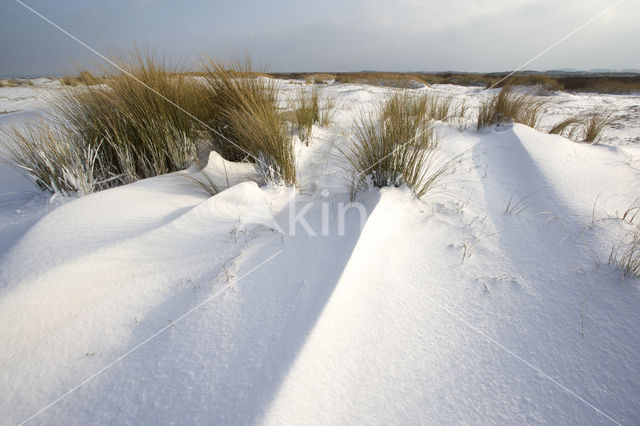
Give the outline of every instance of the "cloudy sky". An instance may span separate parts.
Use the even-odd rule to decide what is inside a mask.
[[[180,60],[196,60],[204,55],[224,57],[234,52],[250,51],[257,62],[273,71],[347,71],[370,70],[403,71],[501,71],[514,69],[617,1],[608,0],[325,0],[318,2],[279,0],[241,0],[229,1],[183,0],[22,0],[27,4],[83,41],[100,51],[123,50],[137,42]],[[72,73],[79,66],[89,66],[100,61],[80,45],[13,0],[1,0],[0,5],[0,75],[50,75]],[[527,67],[539,70],[563,68],[588,69],[640,69],[640,0],[625,0],[617,7]]]

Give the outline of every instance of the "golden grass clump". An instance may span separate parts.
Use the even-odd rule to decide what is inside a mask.
[[[577,127],[581,124],[582,120],[581,116],[576,115],[567,118],[559,122],[552,127],[548,132],[549,134],[566,135],[570,139],[574,139],[574,136],[579,127]]]
[[[616,121],[611,112],[608,112],[604,109],[596,109],[587,115],[583,140],[590,143],[595,143],[599,141],[603,130],[613,125]]]
[[[186,168],[196,159],[196,141],[204,136],[202,127],[187,111],[198,111],[198,106],[202,104],[199,87],[176,68],[148,53],[137,50],[120,64],[127,71],[110,75],[102,86],[81,86],[64,91],[55,100],[54,114],[42,122],[29,125],[24,129],[13,128],[8,133],[12,154],[9,159],[13,165],[29,174],[39,186],[54,191],[86,193]],[[45,147],[35,153],[28,152],[38,147]],[[91,167],[86,166],[89,158]]]
[[[108,183],[108,177],[100,175],[100,169],[102,165],[98,156],[99,146],[91,146],[73,138],[70,127],[58,126],[42,119],[39,123],[27,123],[22,126],[10,125],[0,131],[8,138],[9,142],[3,149],[7,163],[31,177],[40,189],[63,194],[77,193],[85,195],[94,191],[102,185]],[[102,182],[98,181],[101,177],[106,180]]]
[[[319,95],[319,91],[314,88],[310,91],[301,88],[297,94],[293,110],[293,124],[298,136],[302,142],[308,145],[311,134],[313,124],[318,123],[320,118]]]
[[[399,98],[408,96],[412,99],[407,102],[407,106],[410,110],[412,116],[428,119],[426,120],[449,122],[464,116],[466,109],[464,102],[456,103],[452,96],[441,96],[437,94],[427,93],[421,93],[413,95],[401,95]],[[397,99],[399,96],[394,96],[387,104],[382,107],[382,111],[383,117],[387,117],[396,113],[397,106],[396,102],[405,102]]]
[[[206,99],[207,119],[214,148],[225,158],[232,161],[248,160],[254,162],[258,173],[264,181],[288,185],[294,185],[296,181],[295,163],[292,139],[289,134],[285,118],[279,111],[277,102],[278,96],[277,82],[254,71],[248,59],[243,62],[237,61],[228,66],[213,60],[204,65],[205,73],[205,81],[203,92]]]
[[[317,124],[323,127],[329,127],[333,121],[335,112],[335,107],[336,103],[335,98],[325,97],[324,100],[324,107],[320,107],[320,112]]]
[[[552,127],[549,131],[550,134],[556,134],[565,136],[571,140],[591,143],[596,143],[601,140],[603,131],[607,128],[612,126],[616,121],[612,113],[603,108],[598,108],[586,114],[573,116],[561,121]]]
[[[16,87],[21,86],[30,85],[34,84],[29,80],[9,79],[0,79],[0,87]]]
[[[316,124],[325,127],[329,127],[333,117],[334,100],[329,98],[324,99],[324,107],[321,107],[320,102],[321,97],[320,92],[315,86],[310,91],[303,88],[299,90],[292,106],[293,112],[291,116],[293,123],[293,127],[301,141],[308,145],[313,125]]]
[[[481,104],[479,109],[477,125],[478,129],[509,120],[535,128],[545,110],[546,102],[533,96],[530,92],[518,94],[514,92],[510,86],[505,86],[498,92],[485,99]]]
[[[87,86],[100,84],[103,82],[103,78],[94,76],[90,71],[86,70],[81,70],[77,76],[67,76],[63,77],[60,81],[61,84],[70,86],[87,85]]]
[[[451,96],[445,96],[445,97],[434,95],[427,95],[425,97],[427,105],[427,110],[426,112],[428,117],[433,120],[444,121],[449,121],[454,118],[460,116],[460,114],[464,114],[464,104],[457,105]]]
[[[121,175],[123,183],[179,170],[189,166],[195,157],[197,139],[202,137],[202,127],[190,114],[197,113],[201,100],[197,85],[181,73],[176,72],[180,69],[150,55],[137,50],[121,65],[128,73],[119,73],[105,80],[107,87],[85,87],[65,92],[57,104],[58,115],[71,124],[76,138],[93,145],[101,144],[101,158],[114,169],[114,174]]]
[[[408,185],[417,197],[421,198],[434,189],[439,179],[448,173],[451,167],[451,162],[436,164],[438,139],[427,113],[428,99],[422,95],[417,97],[398,93],[381,106],[377,114],[362,114],[355,123],[353,129],[353,138],[348,146],[342,150],[349,164],[354,177],[352,194],[367,181],[372,185],[378,187]]]

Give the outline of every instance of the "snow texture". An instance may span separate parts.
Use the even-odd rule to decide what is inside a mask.
[[[370,111],[394,89],[332,83],[323,87],[322,94],[337,99],[335,122],[330,128],[314,127],[309,146],[296,143],[300,190],[257,186],[252,165],[229,163],[213,152],[204,171],[224,190],[212,198],[191,180],[201,172],[191,169],[78,198],[53,197],[40,191],[19,173],[0,162],[0,367],[0,424],[73,424],[581,424],[640,424],[640,288],[636,278],[622,279],[621,271],[607,262],[612,248],[634,227],[619,218],[639,195],[639,96],[556,93],[547,97],[551,105],[542,127],[547,128],[566,116],[598,106],[611,107],[620,120],[601,145],[580,144],[519,125],[477,131],[469,120],[466,131],[440,122],[438,126],[444,156],[462,154],[445,192],[418,202],[407,187],[365,190],[357,195],[366,215],[356,208],[347,209],[342,236],[338,220],[350,197],[339,147],[345,143],[353,119],[362,111]],[[53,81],[32,86],[0,89],[0,112],[0,126],[34,118],[49,111],[46,96],[61,88]],[[439,85],[414,90],[464,98],[471,111],[487,93],[473,88]],[[280,81],[283,106],[298,91],[300,82]]]

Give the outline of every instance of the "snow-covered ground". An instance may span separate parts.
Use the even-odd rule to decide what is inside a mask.
[[[213,153],[206,170],[225,190],[212,198],[189,178],[200,174],[192,169],[69,200],[42,193],[18,173],[0,162],[0,387],[0,424],[63,424],[525,424],[640,424],[640,282],[623,276],[608,260],[612,247],[634,227],[618,219],[640,194],[640,97],[558,93],[547,97],[551,107],[541,126],[545,129],[568,115],[606,104],[620,120],[601,145],[580,144],[519,125],[477,131],[471,119],[466,130],[439,123],[443,155],[462,155],[445,192],[418,202],[405,187],[359,192],[358,207],[347,208],[350,196],[338,147],[346,142],[352,121],[360,111],[374,108],[392,89],[355,85],[328,85],[321,90],[338,104],[333,126],[315,127],[309,147],[298,145],[299,190],[261,187],[250,181],[252,166],[227,163]],[[0,89],[0,113],[0,126],[34,117],[47,109],[46,97],[61,87],[45,84]],[[444,85],[421,89],[465,99],[471,112],[486,93],[474,88]],[[298,91],[298,83],[282,82],[283,103]]]

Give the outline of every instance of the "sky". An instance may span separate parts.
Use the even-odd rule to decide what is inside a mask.
[[[207,55],[222,59],[249,51],[255,63],[274,72],[319,71],[454,71],[485,72],[513,70],[616,2],[612,0],[326,0],[319,2],[272,0],[207,1],[203,0],[21,0],[28,5],[85,43],[108,56],[131,48],[136,43],[180,62],[196,63]],[[79,67],[94,69],[101,59],[14,0],[1,0],[0,5],[0,76],[32,76],[74,74]],[[640,0],[624,0],[621,4],[526,67],[535,70],[564,69],[640,69]]]

